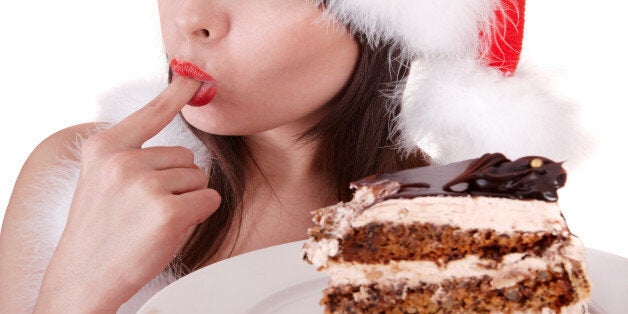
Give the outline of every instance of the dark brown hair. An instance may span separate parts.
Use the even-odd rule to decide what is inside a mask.
[[[400,106],[384,93],[407,77],[409,70],[409,60],[401,60],[401,51],[390,44],[384,44],[377,47],[370,47],[362,34],[353,35],[360,44],[360,57],[352,78],[346,87],[328,105],[328,115],[298,138],[302,141],[314,141],[317,145],[316,158],[315,163],[320,170],[333,180],[338,189],[338,199],[344,201],[352,198],[348,183],[372,174],[428,165],[428,161],[418,149],[416,153],[406,157],[396,148],[399,135],[392,133],[392,122],[399,113]],[[235,226],[238,230],[241,214],[241,203],[245,187],[245,163],[247,158],[252,158],[242,138],[238,136],[224,136],[209,134],[199,130],[186,122],[191,131],[207,146],[212,156],[211,167],[208,186],[218,191],[222,197],[222,203],[216,212],[205,221],[198,225],[184,246],[178,259],[173,260],[169,266],[176,270],[179,276],[186,274],[202,266],[217,252],[231,227]],[[302,208],[307,212],[312,208]]]

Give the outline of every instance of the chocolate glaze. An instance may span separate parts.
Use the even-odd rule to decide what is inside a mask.
[[[464,195],[498,197],[517,199],[535,199],[553,202],[558,200],[557,189],[565,185],[566,173],[561,164],[543,157],[535,156],[525,157],[512,161],[499,153],[482,155],[482,157],[441,166],[422,167],[391,173],[370,176],[352,183],[352,188],[368,187],[372,189],[377,198],[376,202],[389,199],[410,198],[422,196],[460,196]]]

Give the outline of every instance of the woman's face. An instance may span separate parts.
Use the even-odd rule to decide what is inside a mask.
[[[323,12],[309,0],[158,0],[164,41],[169,61],[175,59],[193,63],[212,76],[216,80],[217,92],[209,105],[199,107],[185,106],[182,113],[186,120],[199,129],[212,134],[229,135],[248,135],[281,128],[297,132],[303,131],[318,121],[324,113],[323,106],[330,101],[345,87],[352,75],[359,56],[359,45],[345,27],[334,21],[330,23],[322,17]]]

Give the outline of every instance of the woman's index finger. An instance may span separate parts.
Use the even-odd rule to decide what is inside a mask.
[[[179,77],[170,84],[158,95],[150,102],[121,121],[106,131],[121,147],[128,148],[140,148],[148,140],[157,134],[163,129],[175,118],[178,113],[193,96],[200,86],[201,82],[189,78]]]

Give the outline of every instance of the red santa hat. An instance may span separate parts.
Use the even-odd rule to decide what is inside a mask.
[[[554,94],[544,78],[529,67],[518,66],[523,39],[525,0],[316,0],[326,5],[326,14],[350,27],[352,31],[365,34],[369,44],[375,46],[385,42],[393,42],[401,48],[403,56],[414,60],[408,79],[399,83],[392,98],[401,104],[401,113],[395,126],[402,136],[404,147],[411,150],[418,145],[432,157],[434,163],[441,164],[479,156],[487,152],[502,152],[512,159],[526,155],[542,155],[557,160],[568,160],[568,164],[581,155],[587,138],[579,127],[577,107],[569,101]]]

